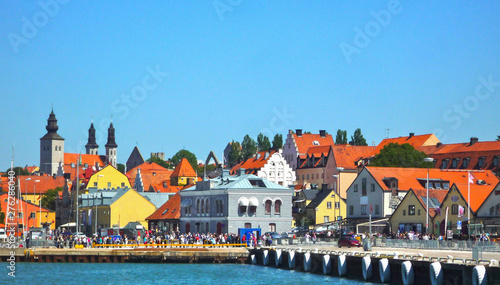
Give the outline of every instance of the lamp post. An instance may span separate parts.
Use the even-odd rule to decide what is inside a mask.
[[[429,165],[428,168],[427,174],[426,193],[426,234],[429,234],[429,228],[428,230],[429,224]],[[433,160],[433,158],[426,157],[428,158],[424,158],[424,162],[432,162]]]
[[[341,192],[340,186],[341,188],[340,180],[340,176],[342,171],[344,171],[344,168],[342,167],[337,167],[336,170],[338,173],[338,183],[337,192],[339,203],[338,201],[339,205],[338,211],[339,213],[338,217],[342,217],[341,221],[344,217],[342,216],[341,215],[341,199],[340,190]],[[340,233],[341,234],[342,234],[342,230],[341,225],[342,227],[342,222],[340,222],[340,227],[339,225]]]
[[[95,212],[95,232],[96,236],[98,235],[97,230],[97,216],[98,218],[97,206],[96,199],[98,191],[99,187],[98,189],[99,183],[98,185],[99,177],[103,177],[103,175],[98,175],[97,178],[97,182],[96,193],[94,195]]]
[[[36,183],[41,181],[39,180],[35,180],[34,183],[34,195],[33,199],[35,200],[36,194]],[[35,217],[34,224],[36,227],[36,208],[34,211],[35,215],[34,215]],[[41,200],[40,202],[40,226],[41,224]],[[35,201],[33,201],[34,206],[35,205]]]

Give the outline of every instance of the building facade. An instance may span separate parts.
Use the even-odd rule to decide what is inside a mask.
[[[291,230],[292,218],[292,200],[293,190],[257,176],[249,174],[230,176],[228,170],[224,170],[222,175],[215,179],[200,181],[194,186],[180,192],[181,204],[180,231],[186,233],[190,232],[209,233],[237,233],[239,228],[261,228],[263,232],[270,231],[282,232]]]

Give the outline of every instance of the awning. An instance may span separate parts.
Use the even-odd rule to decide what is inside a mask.
[[[61,227],[76,227],[76,223],[74,222],[69,222],[71,223],[67,223],[60,226]]]
[[[304,200],[298,200],[294,201],[294,203],[300,203],[306,201]]]
[[[249,205],[252,206],[256,206],[254,207],[258,206],[258,202],[257,198],[253,197],[252,196],[249,200]]]
[[[239,206],[247,206],[249,205],[249,201],[248,198],[244,197],[241,197],[238,202]]]

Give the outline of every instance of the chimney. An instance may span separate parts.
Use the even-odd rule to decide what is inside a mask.
[[[320,136],[324,138],[326,135],[326,130],[319,130]]]
[[[413,133],[409,133],[409,138],[411,138],[416,134]]]
[[[298,137],[301,137],[302,135],[302,129],[296,129],[296,133]]]
[[[438,142],[436,146],[438,148],[442,146],[442,142]]]
[[[478,142],[478,138],[476,137],[471,137],[470,140],[470,145],[472,145]]]
[[[323,183],[321,187],[321,190],[327,190],[329,187],[328,188],[329,184]]]
[[[238,175],[240,176],[245,175],[245,171],[246,169],[244,168],[240,168],[238,171]]]
[[[222,172],[222,178],[227,177],[231,176],[230,175],[230,170],[228,169],[223,169]]]

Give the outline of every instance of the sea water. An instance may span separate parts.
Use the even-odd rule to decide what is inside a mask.
[[[1,269],[0,274],[0,284],[114,284],[224,284],[322,284],[328,282],[332,282],[336,284],[371,284],[354,280],[277,268],[252,265],[232,264],[179,264],[115,263],[108,264],[98,263],[16,263],[15,277],[8,276],[7,263],[0,263]]]

